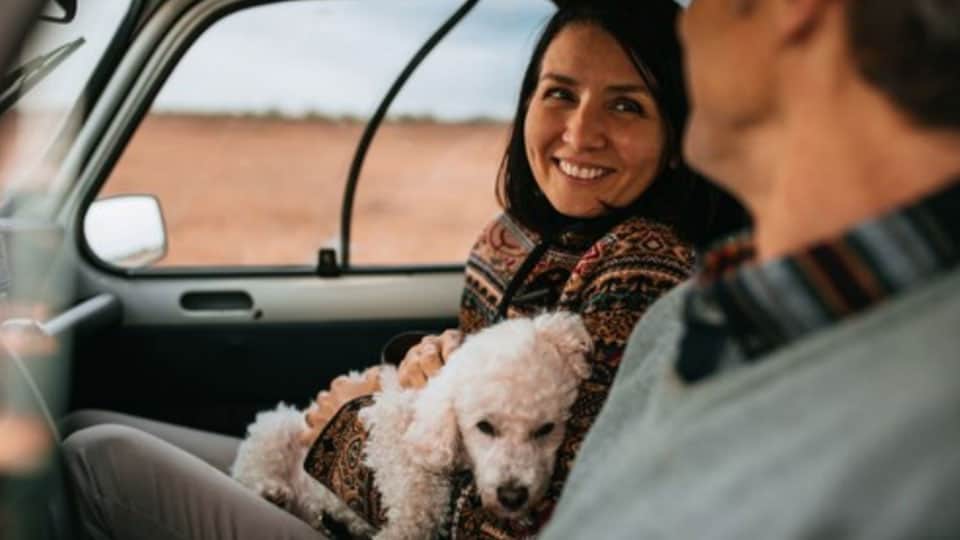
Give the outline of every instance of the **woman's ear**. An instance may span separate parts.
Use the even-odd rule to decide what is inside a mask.
[[[586,379],[590,373],[590,368],[586,357],[593,349],[592,339],[579,316],[569,312],[552,312],[539,315],[532,320],[539,338],[553,345],[580,379]]]
[[[458,464],[462,453],[460,435],[453,400],[453,393],[451,377],[442,372],[438,376],[430,380],[414,402],[413,420],[402,438],[406,446],[412,461],[427,470],[438,473],[451,472]]]

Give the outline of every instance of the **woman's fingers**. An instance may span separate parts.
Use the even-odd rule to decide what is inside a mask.
[[[314,428],[321,424],[325,424],[335,414],[339,407],[340,401],[328,392],[324,391],[317,394],[314,405],[306,411],[305,418],[308,425]]]
[[[301,434],[300,438],[300,442],[302,445],[307,447],[312,446],[313,443],[319,435],[322,430],[313,428],[306,428]]]
[[[441,336],[437,335],[427,335],[423,337],[418,345],[438,345],[441,340]]]
[[[444,361],[441,352],[440,346],[436,344],[432,344],[428,347],[425,347],[419,359],[420,369],[427,378],[434,376],[443,367]]]
[[[330,399],[317,404],[317,417],[329,419],[337,412],[342,404],[339,400]]]
[[[369,370],[362,375],[346,376],[339,376],[332,381],[330,393],[343,403],[364,395],[368,395],[376,392],[379,388],[379,370],[373,371]]]
[[[321,391],[317,396],[313,405],[309,407],[305,414],[305,420],[307,427],[302,433],[300,439],[301,443],[308,446],[312,444],[332,418],[335,416],[342,402],[334,395],[326,391]]]
[[[359,375],[340,376],[331,381],[330,391],[322,391],[317,394],[313,404],[305,413],[305,421],[308,427],[302,432],[300,439],[301,443],[310,446],[326,425],[346,402],[361,396],[373,394],[380,390],[380,366],[372,366]]]
[[[408,351],[398,369],[398,381],[403,388],[420,388],[424,386],[429,378],[437,374],[441,369],[449,356],[462,342],[462,334],[457,330],[448,330],[439,335],[432,335],[426,336],[416,345]]]
[[[372,366],[358,376],[339,376],[331,382],[330,390],[318,393],[314,405],[305,413],[305,419],[308,426],[301,435],[301,442],[306,445],[311,444],[344,403],[361,396],[372,394],[380,390],[380,366]],[[462,343],[463,335],[457,330],[446,330],[440,335],[428,335],[408,351],[398,369],[398,382],[404,388],[418,389],[424,387],[429,379],[441,370],[446,360]]]
[[[425,386],[427,379],[426,375],[419,369],[411,369],[406,372],[398,376],[398,381],[401,387],[411,389],[417,389]]]
[[[351,390],[355,385],[354,381],[346,376],[339,376],[334,378],[330,386],[330,394],[336,397],[342,401],[345,401]]]
[[[448,329],[441,334],[440,339],[440,350],[443,362],[446,363],[450,356],[460,345],[463,339],[462,333],[458,330],[452,329]]]
[[[363,392],[359,395],[368,395],[376,393],[380,390],[380,366],[373,366],[364,371],[362,375],[362,382],[360,388]]]
[[[424,365],[426,358],[431,354],[431,350],[436,351],[436,344],[422,342],[410,349],[398,369],[398,381],[403,388],[420,388],[425,385],[427,378]]]

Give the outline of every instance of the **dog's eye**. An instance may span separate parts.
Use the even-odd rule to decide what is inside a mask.
[[[545,437],[551,433],[555,427],[555,423],[548,423],[543,425],[533,432],[532,435],[533,438],[538,439]]]
[[[477,429],[483,433],[489,436],[496,436],[496,431],[492,424],[487,421],[483,420],[476,424]]]

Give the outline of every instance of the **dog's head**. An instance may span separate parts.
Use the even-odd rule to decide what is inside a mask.
[[[411,457],[422,466],[436,472],[449,472],[460,467],[472,469],[484,506],[505,517],[522,515],[544,495],[552,476],[556,452],[564,437],[566,422],[580,382],[590,374],[586,356],[591,350],[591,339],[578,316],[567,313],[549,313],[530,319],[509,320],[470,336],[417,398],[413,421],[405,436],[413,452]]]

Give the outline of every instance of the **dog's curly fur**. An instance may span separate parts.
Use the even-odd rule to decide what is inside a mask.
[[[365,449],[365,462],[371,469],[387,510],[387,524],[377,532],[302,469],[306,451],[298,440],[306,426],[303,411],[282,404],[275,410],[259,414],[242,443],[231,472],[244,485],[320,529],[323,513],[346,525],[353,534],[384,539],[416,539],[434,536],[448,519],[451,472],[471,468],[484,505],[504,517],[520,516],[543,496],[552,474],[556,450],[563,438],[565,425],[580,382],[590,374],[586,357],[592,342],[579,317],[569,313],[547,313],[531,319],[510,319],[468,337],[443,368],[422,390],[404,390],[397,383],[396,369],[384,367],[381,373],[381,391],[374,396],[374,404],[359,413],[369,435]]]

